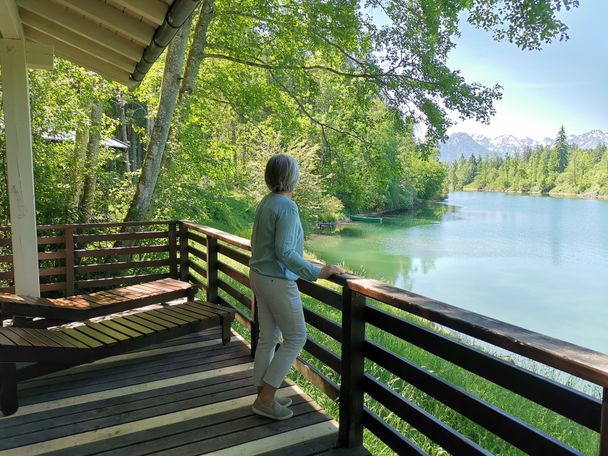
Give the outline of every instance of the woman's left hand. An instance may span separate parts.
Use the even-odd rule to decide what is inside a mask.
[[[340,274],[344,273],[344,271],[340,266],[334,265],[324,265],[321,270],[320,273],[319,278],[324,279],[328,278],[333,275]]]

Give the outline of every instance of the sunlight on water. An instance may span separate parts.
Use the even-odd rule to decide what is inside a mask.
[[[306,247],[326,262],[342,262],[358,273],[384,280],[402,288],[517,325],[597,350],[608,354],[608,201],[565,199],[491,193],[464,193],[451,193],[446,204],[437,204],[410,214],[386,218],[383,225],[350,223],[338,235],[312,235]]]

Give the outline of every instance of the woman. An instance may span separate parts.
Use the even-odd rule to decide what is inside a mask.
[[[258,388],[258,395],[252,407],[254,413],[278,420],[290,418],[294,413],[287,407],[291,404],[290,398],[275,398],[275,394],[306,341],[306,328],[300,295],[295,281],[300,277],[310,282],[344,272],[339,266],[326,265],[321,268],[303,259],[304,238],[297,205],[292,201],[291,196],[299,179],[299,169],[296,160],[289,155],[274,155],[268,162],[265,171],[265,181],[271,192],[263,198],[257,207],[251,241],[252,255],[250,262],[250,277],[252,289],[255,294],[259,325],[259,335],[254,364],[254,383]],[[274,352],[282,333],[283,341],[276,353]]]

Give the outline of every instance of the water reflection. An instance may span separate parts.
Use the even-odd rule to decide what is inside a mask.
[[[561,247],[562,243],[563,219],[563,205],[561,200],[559,203],[555,205],[555,209],[550,212],[550,224],[552,228],[550,231],[551,235],[550,240],[551,259],[554,266],[561,266]]]
[[[334,263],[344,263],[356,273],[388,282],[402,288],[533,330],[608,353],[608,331],[604,331],[608,318],[608,308],[605,297],[608,293],[608,215],[608,201],[563,200],[545,197],[481,193],[452,193],[447,204],[428,205],[414,212],[387,217],[382,225],[359,223],[347,224],[337,235],[313,235],[307,242],[307,248],[323,260]]]
[[[340,226],[333,234],[319,233],[311,235],[306,247],[327,262],[346,264],[354,273],[386,281],[404,289],[413,289],[416,275],[426,274],[435,268],[435,261],[433,257],[415,258],[407,254],[407,249],[399,244],[399,240],[405,236],[411,228],[429,225],[438,225],[442,222],[458,220],[457,213],[460,207],[441,203],[423,205],[414,211],[394,214],[383,217],[383,224],[352,223]]]

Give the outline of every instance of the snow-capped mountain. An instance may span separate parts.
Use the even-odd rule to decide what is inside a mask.
[[[507,153],[512,154],[518,151],[524,150],[526,147],[530,147],[528,141],[521,140],[512,135],[501,135],[490,140],[489,150],[501,156]]]
[[[491,152],[485,147],[466,133],[454,133],[449,136],[448,141],[440,145],[440,160],[446,162],[450,162],[458,160],[461,155],[468,157],[472,155],[481,156],[490,155]]]
[[[462,154],[467,159],[470,155],[483,156],[490,156],[494,155],[503,156],[539,146],[552,147],[555,142],[554,138],[544,138],[541,142],[528,137],[522,138],[518,138],[512,135],[503,135],[492,138],[480,134],[471,135],[464,133],[453,133],[445,143],[440,144],[440,160],[446,162],[456,161]],[[592,149],[602,144],[608,145],[608,132],[604,132],[600,130],[593,130],[580,135],[568,135],[567,138],[568,143],[582,149]]]
[[[608,145],[608,132],[603,132],[600,130],[592,130],[588,132],[580,135],[568,135],[568,142],[582,149],[592,149],[596,147],[601,144]]]

